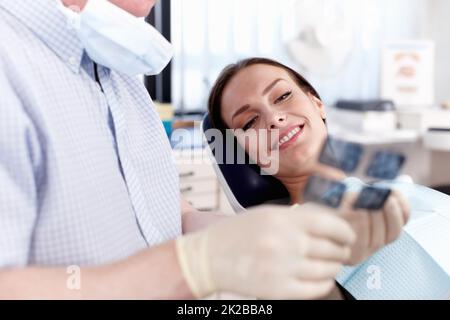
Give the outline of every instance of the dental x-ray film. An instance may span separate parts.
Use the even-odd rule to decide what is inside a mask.
[[[306,202],[310,202],[309,201],[318,203],[334,208],[338,208],[342,201],[343,196],[346,191],[346,185],[340,182],[327,179],[317,176],[311,176],[309,179],[305,189],[304,197]]]
[[[347,173],[351,173],[357,176],[381,180],[393,180],[398,176],[407,158],[402,154],[377,145],[365,146],[355,143],[329,137],[326,142],[319,158],[319,163],[339,169]],[[321,203],[334,208],[339,207],[346,188],[338,182],[329,180],[318,176],[313,176],[308,183],[306,191],[307,200]],[[382,208],[390,194],[391,190],[368,186],[362,189],[354,206],[356,209],[378,210]]]
[[[387,151],[379,151],[374,154],[372,161],[370,163],[366,173],[368,177],[384,180],[390,180],[395,179],[398,175],[405,161],[405,156],[401,154]]]
[[[386,149],[385,151],[382,146],[363,146],[359,144],[329,137],[326,142],[319,158],[319,162],[325,165],[334,167],[345,172],[380,180],[393,180],[398,176],[407,158],[402,153]]]
[[[329,137],[326,142],[322,151],[319,161],[323,164],[330,166],[335,167],[347,173],[354,172],[357,168],[360,162],[361,157],[363,153],[363,149],[361,145],[355,143],[351,143]]]
[[[356,203],[354,204],[354,208],[356,209],[379,210],[383,207],[391,192],[390,189],[368,186],[362,189],[358,196]]]

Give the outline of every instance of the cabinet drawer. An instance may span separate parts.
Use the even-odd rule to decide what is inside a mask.
[[[186,200],[195,208],[202,211],[214,211],[218,209],[218,198],[216,194],[214,193],[215,194],[200,195],[196,195],[187,197]]]
[[[180,191],[183,196],[189,195],[192,194],[206,194],[217,193],[218,189],[217,180],[213,179],[204,180],[198,181],[185,181],[181,178],[180,185]]]
[[[178,166],[178,170],[180,178],[181,181],[186,180],[195,180],[199,179],[214,178],[215,180],[215,173],[213,168],[211,165],[203,164],[196,165],[188,164],[179,164]]]

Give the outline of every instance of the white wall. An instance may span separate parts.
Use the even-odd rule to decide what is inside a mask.
[[[450,21],[449,17],[450,9],[450,1],[446,0],[429,0],[428,17],[427,22],[428,20],[425,35],[435,41],[436,45],[436,57],[435,82],[436,88],[435,92],[436,98],[436,103],[440,104],[441,102],[450,100]]]
[[[435,102],[438,104],[450,100],[450,21],[449,17],[450,9],[450,1],[446,0],[429,0],[428,9],[427,25],[425,29],[425,36],[435,41],[436,47],[435,85]],[[449,167],[450,159],[450,153],[438,152],[431,153],[431,162],[430,185],[450,185],[450,171]]]
[[[318,77],[301,70],[312,83],[320,93],[324,101],[328,104],[332,104],[338,99],[374,99],[379,97],[380,89],[380,75],[381,51],[385,42],[392,40],[419,39],[424,37],[424,31],[427,27],[429,0],[347,0],[345,1],[338,1],[349,13],[354,30],[355,43],[353,52],[348,62],[341,71],[333,77],[323,78]]]
[[[317,4],[319,0],[229,0],[195,0],[185,1],[173,0],[172,10],[172,38],[176,53],[173,65],[173,98],[175,106],[190,109],[205,108],[208,91],[221,69],[228,64],[242,58],[252,56],[267,56],[287,64],[302,72],[312,83],[320,93],[324,101],[330,105],[339,99],[371,99],[379,97],[380,69],[380,54],[383,43],[388,40],[397,39],[415,39],[423,37],[429,4],[429,0],[321,0],[320,3],[336,4],[332,11],[337,14],[343,12],[346,18],[341,20],[349,22],[352,28],[353,50],[342,69],[332,76],[325,77],[312,73],[292,59],[286,49],[288,41],[298,35],[299,28],[311,15],[308,6],[313,3]],[[323,9],[322,18],[328,11]],[[330,30],[335,35],[336,29]]]

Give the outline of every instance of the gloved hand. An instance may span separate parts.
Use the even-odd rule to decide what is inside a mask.
[[[403,227],[408,221],[410,214],[410,209],[409,205],[402,195],[396,191],[392,191],[382,210],[375,211],[371,211],[360,209],[354,209],[353,206],[359,194],[351,193],[346,194],[339,209],[340,216],[346,220],[352,227],[356,234],[357,238],[351,250],[351,255],[345,264],[350,265],[355,265],[360,263],[380,249],[397,239],[400,235]]]
[[[350,258],[350,246],[354,244],[355,235],[352,229],[343,219],[339,218],[334,210],[315,204],[307,204],[293,210],[284,207],[266,206],[252,209],[243,215],[227,218],[201,232],[179,238],[176,243],[179,262],[187,283],[196,297],[200,298],[219,291],[231,292],[247,296],[270,299],[311,299],[323,297],[334,287],[334,278],[339,272],[344,261]]]

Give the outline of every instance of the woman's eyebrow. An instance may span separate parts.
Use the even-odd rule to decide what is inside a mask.
[[[239,108],[233,115],[231,120],[233,121],[235,117],[236,117],[246,111],[250,108],[250,105],[247,104]],[[283,81],[287,81],[281,78],[279,78],[275,80],[263,91],[263,95],[266,95],[278,82]]]
[[[284,79],[280,78],[279,78],[275,80],[265,89],[264,90],[262,94],[265,95],[280,81],[285,81]]]
[[[241,107],[236,111],[232,117],[232,121],[233,121],[235,117],[236,117],[250,108],[250,105],[246,104],[248,105],[245,105]]]

